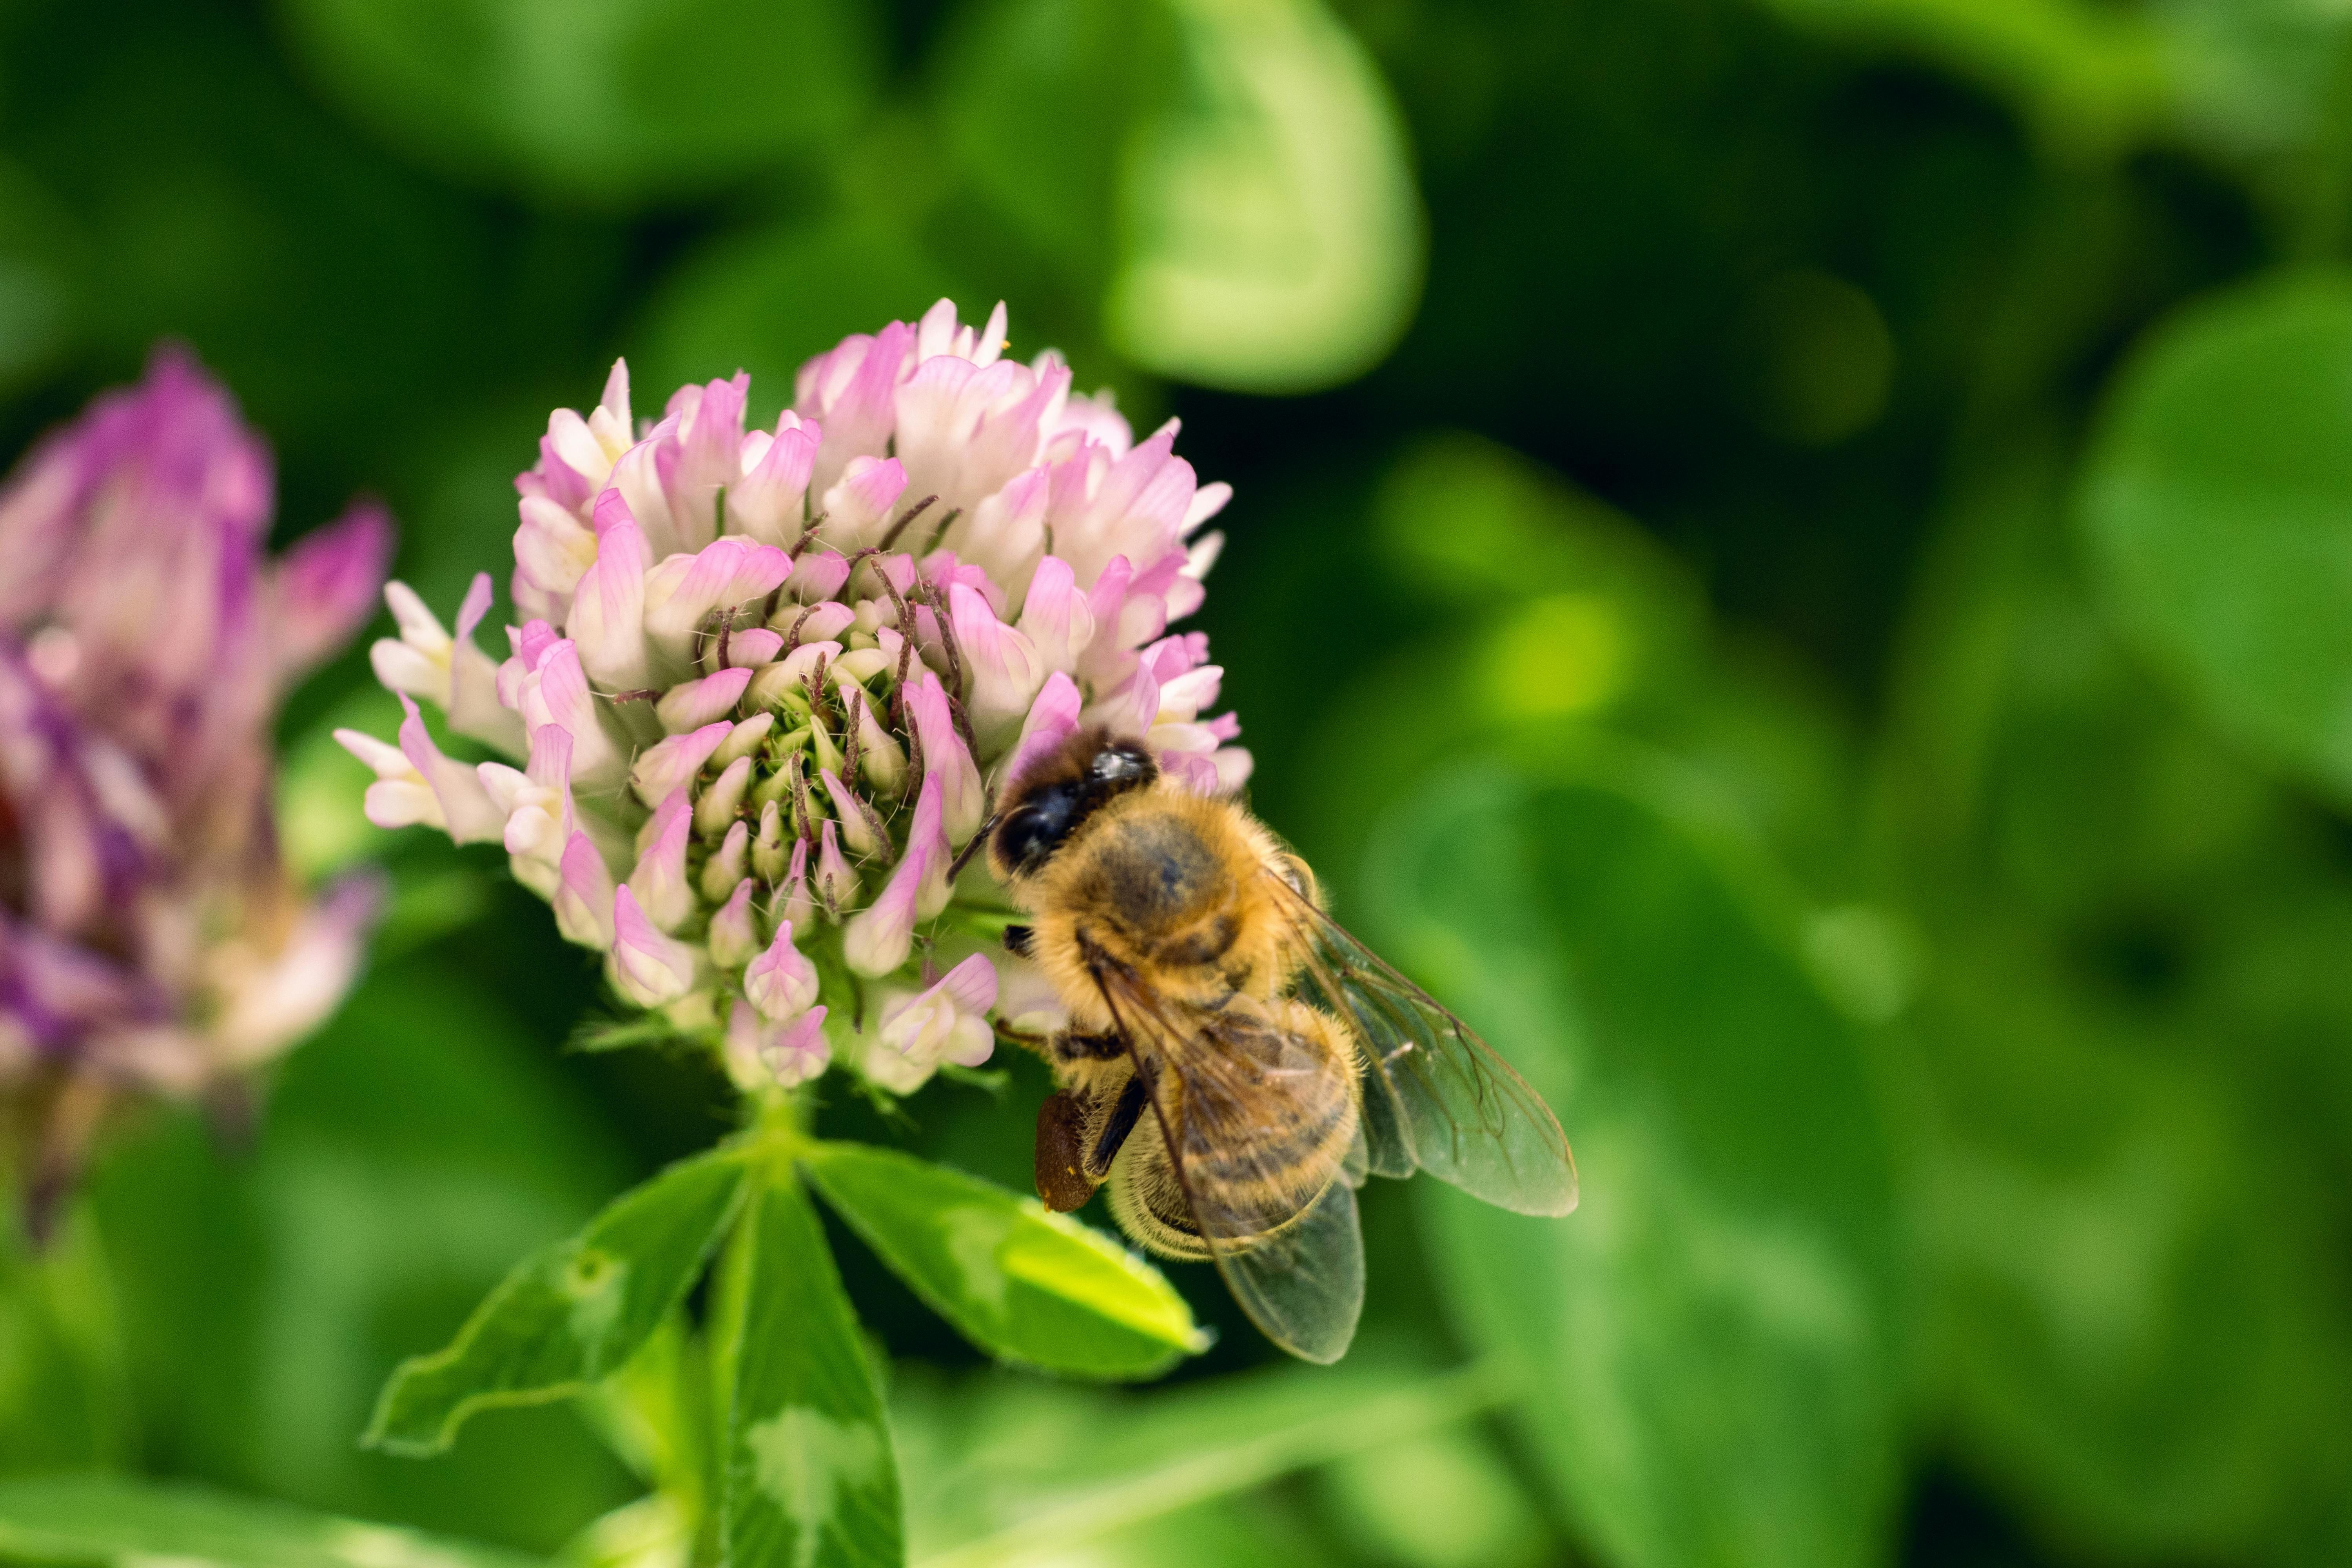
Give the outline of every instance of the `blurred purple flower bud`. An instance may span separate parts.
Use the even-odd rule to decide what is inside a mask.
[[[69,1177],[107,1100],[129,1091],[190,1095],[286,1049],[331,1015],[355,976],[381,896],[373,879],[352,879],[310,900],[279,860],[271,813],[271,725],[286,685],[336,652],[369,615],[392,546],[391,522],[380,506],[362,502],[272,563],[264,552],[275,489],[269,456],[220,387],[182,350],[156,352],[140,385],[101,395],[78,420],[40,441],[0,488],[0,1091],[29,1100],[43,1155],[35,1187],[53,1195]],[[366,740],[361,754],[381,775],[369,798],[378,818],[449,823],[439,789],[455,792],[463,827],[480,826],[481,784],[419,770],[404,747]]]

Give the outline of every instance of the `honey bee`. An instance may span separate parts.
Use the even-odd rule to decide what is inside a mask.
[[[1038,1194],[1052,1210],[1074,1211],[1107,1183],[1112,1215],[1133,1241],[1161,1256],[1213,1261],[1249,1317],[1278,1345],[1311,1362],[1335,1362],[1353,1338],[1365,1278],[1354,1194],[1369,1173],[1399,1178],[1421,1168],[1483,1199],[1522,1214],[1564,1215],[1576,1205],[1576,1176],[1569,1143],[1546,1104],[1467,1026],[1358,942],[1324,912],[1311,871],[1244,808],[1163,780],[1149,750],[1098,728],[1080,731],[1015,779],[985,838],[990,862],[1029,920],[1006,931],[1005,946],[1041,966],[1068,1009],[1068,1025],[1042,1047],[1059,1085],[1038,1115],[1035,1171]]]

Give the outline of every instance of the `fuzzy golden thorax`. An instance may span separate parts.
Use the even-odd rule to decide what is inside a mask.
[[[1094,1032],[1115,1027],[1092,968],[1105,963],[1123,967],[1148,989],[1175,1005],[1210,1010],[1237,993],[1263,999],[1276,995],[1299,966],[1296,931],[1265,873],[1280,875],[1291,860],[1262,826],[1238,807],[1162,780],[1112,800],[1087,817],[1035,874],[1017,879],[1013,891],[1034,918],[1029,950],[1070,1009],[1074,1026]]]

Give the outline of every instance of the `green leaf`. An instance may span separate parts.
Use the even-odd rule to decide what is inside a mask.
[[[1468,435],[1444,434],[1419,440],[1402,454],[1375,492],[1376,537],[1396,584],[1434,615],[1426,645],[1399,648],[1391,667],[1370,672],[1350,689],[1330,731],[1367,737],[1362,752],[1316,766],[1314,788],[1285,819],[1344,881],[1364,829],[1398,792],[1398,779],[1461,753],[1498,745],[1540,748],[1593,728],[1636,736],[1689,763],[1817,897],[1852,898],[1854,815],[1852,750],[1836,701],[1789,659],[1749,642],[1717,636],[1696,577],[1640,525],[1525,456]],[[1312,832],[1317,818],[1334,826],[1328,842]],[[1417,714],[1407,727],[1390,719],[1402,707]]]
[[[1423,1432],[1341,1458],[1324,1470],[1319,1489],[1344,1533],[1366,1556],[1414,1568],[1533,1568],[1560,1557],[1523,1484],[1488,1432],[1459,1425]]]
[[[5,1166],[0,1166],[0,1471],[45,1470],[119,1462],[127,1455],[133,1413],[112,1286],[100,1240],[87,1205],[72,1204],[59,1218],[56,1233],[37,1248],[24,1237],[22,1195]]]
[[[2281,1561],[2280,1540],[2309,1527],[2313,1500],[2342,1496],[2352,1457],[2342,1419],[2352,1364],[2328,1281],[2335,1247],[2273,1140],[2246,1124],[2229,1084],[2187,1058],[2182,1043],[2124,1026],[2048,985],[2008,942],[1949,943],[1915,1023],[1940,1108],[1918,1215],[1933,1258],[1939,1383],[1949,1391],[1952,1440],[1972,1465],[2063,1528],[2139,1560]]]
[[[622,1367],[684,1297],[735,1212],[745,1176],[741,1161],[732,1151],[720,1151],[680,1163],[614,1203],[578,1236],[550,1247],[518,1266],[483,1303],[447,1348],[404,1363],[384,1389],[365,1441],[396,1453],[424,1457],[446,1449],[467,1417],[485,1407],[542,1403],[573,1394]]]
[[[1763,0],[1770,10],[1825,33],[1891,46],[1937,62],[2005,96],[2052,147],[2072,156],[2111,154],[2158,138],[2187,138],[2215,153],[2242,156],[2304,147],[2330,133],[2331,95],[2337,90],[2346,19],[2335,8],[2297,0],[2174,0],[2159,5],[2120,7],[2085,0]]]
[[[692,1561],[697,1521],[693,1510],[673,1493],[655,1492],[597,1518],[580,1532],[553,1559],[557,1568],[679,1568]]]
[[[60,216],[56,203],[8,160],[0,157],[0,393],[11,394],[47,368],[71,341],[79,305],[77,283],[80,269],[72,264],[71,226]]]
[[[1007,1362],[1090,1378],[1150,1377],[1207,1344],[1183,1300],[1159,1272],[1118,1243],[1077,1221],[977,1178],[898,1152],[852,1143],[817,1143],[803,1155],[804,1169],[827,1201],[915,1291],[982,1350]]]
[[[1439,1374],[1353,1362],[1334,1370],[1281,1367],[1141,1395],[1021,1381],[969,1379],[949,1394],[912,1389],[906,1400],[905,1463],[921,1503],[915,1560],[925,1568],[1010,1568],[1013,1564],[1070,1560],[1127,1561],[1126,1544],[1149,1541],[1176,1514],[1261,1488],[1286,1475],[1439,1433],[1510,1397],[1510,1380],[1500,1365],[1477,1365]]]
[[[1752,899],[1754,868],[1692,804],[1692,785],[1654,761],[1597,745],[1542,783],[1492,765],[1431,781],[1386,825],[1367,879],[1365,904],[1384,941],[1486,1033],[1558,1110],[1580,1156],[1584,1205],[1566,1220],[1532,1220],[1481,1205],[1433,1183],[1420,1185],[1439,1256],[1436,1276],[1476,1344],[1517,1362],[1528,1396],[1520,1412],[1549,1474],[1598,1555],[1632,1568],[1736,1563],[1766,1568],[1858,1568],[1881,1560],[1898,1478],[1896,1267],[1890,1166],[1857,1044]]]
[[[0,1556],[13,1562],[117,1568],[524,1568],[536,1560],[484,1546],[195,1488],[98,1476],[55,1476],[0,1481]]]
[[[2119,381],[2085,471],[2081,510],[2105,598],[2126,634],[2208,717],[2242,743],[2351,802],[2352,795],[2352,275],[2335,270],[2273,280],[2191,307],[2155,331]]]
[[[1055,273],[1096,294],[1110,273],[1121,147],[1150,81],[1143,72],[1144,51],[1167,27],[1164,13],[1150,0],[984,0],[956,14],[939,47],[935,68],[944,147],[957,172]]]
[[[854,332],[871,332],[888,320],[913,320],[940,297],[956,297],[968,317],[987,309],[909,233],[880,217],[861,216],[772,225],[722,237],[689,256],[669,274],[647,312],[631,365],[652,386],[749,371],[753,420],[770,422],[792,400],[794,376],[801,363]]]
[[[2315,853],[2315,817],[2154,687],[2090,604],[2048,472],[1999,476],[1958,515],[1939,596],[1897,704],[1916,730],[1890,756],[1888,797],[1936,957],[1898,1041],[1930,1118],[1913,1145],[1934,1423],[1959,1460],[2053,1536],[2096,1542],[2119,1560],[2336,1562],[2352,1510],[2327,1523],[2318,1500],[2351,1499],[2352,1447],[2343,1425],[2352,1348],[2330,1279],[2346,1210],[2333,1187],[2308,1175],[2334,1159],[2352,1121],[2352,997],[2340,957],[2352,935],[2352,878]]]
[[[530,1551],[550,1550],[637,1489],[566,1405],[541,1407],[468,1427],[447,1464],[421,1465],[357,1443],[387,1378],[405,1354],[444,1342],[523,1256],[584,1226],[629,1181],[632,1165],[556,1058],[572,973],[517,972],[498,993],[467,982],[439,963],[448,947],[377,966],[328,1029],[273,1069],[266,1116],[249,1150],[228,1151],[194,1113],[153,1112],[92,1172],[91,1193],[115,1273],[134,1380],[141,1453],[177,1473],[351,1517],[413,1520]],[[477,966],[500,952],[497,929],[476,931],[461,962]],[[537,903],[514,889],[516,921]]]
[[[404,148],[453,170],[560,200],[609,205],[672,201],[831,143],[853,124],[869,100],[878,61],[868,15],[843,0],[604,0],[593,5],[548,5],[530,0],[438,0],[385,7],[359,0],[281,0],[286,27],[321,82],[344,106]]]
[[[1927,58],[2007,95],[2045,137],[2071,152],[2108,151],[2128,145],[2161,121],[2170,106],[2162,32],[2147,12],[2100,5],[2088,0],[1767,0],[1769,8],[1819,30],[1895,46]]]
[[[1407,327],[1420,294],[1425,243],[1423,215],[1399,117],[1374,65],[1360,44],[1317,0],[1171,0],[1185,56],[1181,89],[1136,129],[1121,182],[1122,258],[1104,309],[1109,340],[1129,359],[1156,373],[1219,388],[1266,393],[1309,391],[1349,380],[1383,358]]]
[[[721,1529],[724,1560],[741,1568],[787,1563],[801,1568],[894,1568],[905,1560],[899,1481],[879,1386],[816,1215],[798,1187],[784,1181],[760,1191],[745,1221],[746,1251],[740,1260],[742,1298],[734,1341],[714,1358],[734,1369],[727,1431]]]

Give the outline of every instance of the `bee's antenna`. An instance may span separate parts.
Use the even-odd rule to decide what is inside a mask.
[[[950,885],[958,879],[969,862],[985,844],[999,818],[1000,813],[992,813],[951,863],[947,875],[947,879]]]

